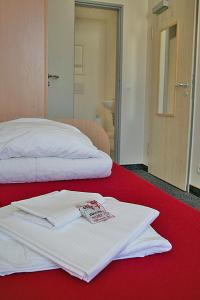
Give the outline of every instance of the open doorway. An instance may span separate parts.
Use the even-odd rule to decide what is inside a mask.
[[[93,120],[101,125],[105,130],[109,136],[111,149],[111,156],[113,160],[118,161],[119,153],[119,147],[120,101],[121,96],[120,79],[121,75],[120,68],[120,53],[119,48],[120,44],[119,35],[119,22],[120,18],[119,7],[100,6],[100,5],[95,6],[81,1],[76,1],[75,10],[75,55],[74,78],[74,118]]]

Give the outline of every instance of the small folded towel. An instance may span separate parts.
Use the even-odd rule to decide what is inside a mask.
[[[65,225],[75,220],[81,216],[81,214],[77,206],[83,204],[87,201],[94,200],[101,204],[106,200],[101,195],[97,193],[93,193],[77,192],[66,190],[62,190],[36,197],[11,203],[11,205],[18,209],[14,214],[26,220],[48,228],[57,228]]]

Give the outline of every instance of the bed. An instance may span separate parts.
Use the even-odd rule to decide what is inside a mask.
[[[3,184],[0,185],[0,206],[8,205],[11,201],[15,201],[28,198],[58,190],[64,189],[68,189],[76,191],[95,192],[101,193],[104,196],[111,196],[123,201],[148,206],[156,209],[160,211],[160,216],[154,221],[153,226],[159,233],[167,238],[172,243],[173,248],[170,252],[141,258],[121,260],[113,262],[96,277],[93,281],[88,284],[77,279],[60,270],[56,270],[28,273],[14,274],[0,278],[0,297],[2,300],[13,299],[18,299],[22,300],[29,299],[83,299],[160,299],[164,300],[175,299],[191,299],[193,300],[200,299],[200,290],[199,286],[200,272],[200,261],[199,257],[200,249],[200,216],[199,212],[175,199],[122,167],[114,163],[111,176],[99,179],[90,179],[44,182],[39,183]],[[93,127],[89,126],[87,122],[80,123],[76,125],[92,138],[96,145],[96,137],[99,142],[98,146],[101,150],[101,143],[105,146],[104,151],[109,152],[109,146],[107,138],[102,130],[98,131],[98,126]],[[92,128],[92,136],[88,131]]]

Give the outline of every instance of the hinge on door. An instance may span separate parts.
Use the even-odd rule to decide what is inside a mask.
[[[150,142],[148,142],[147,145],[146,152],[148,157],[150,150]]]

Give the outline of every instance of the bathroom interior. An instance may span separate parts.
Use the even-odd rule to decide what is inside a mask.
[[[93,120],[100,124],[106,131],[110,139],[111,153],[112,158],[115,159],[114,138],[115,140],[115,110],[116,88],[116,63],[117,41],[117,11],[110,9],[87,7],[76,5],[75,10],[75,36],[74,83],[74,118]]]

